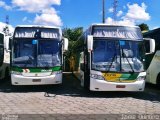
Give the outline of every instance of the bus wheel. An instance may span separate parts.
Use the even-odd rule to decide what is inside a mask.
[[[160,72],[157,77],[156,84],[160,89]]]

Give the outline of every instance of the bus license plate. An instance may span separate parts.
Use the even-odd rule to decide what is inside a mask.
[[[125,88],[127,86],[123,85],[116,85],[116,88]]]
[[[32,82],[41,82],[41,79],[32,79]]]

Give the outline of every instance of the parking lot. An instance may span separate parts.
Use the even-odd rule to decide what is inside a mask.
[[[159,114],[160,112],[160,89],[153,85],[147,84],[144,92],[92,92],[85,90],[80,86],[80,82],[71,74],[64,74],[63,78],[63,85],[37,86],[11,86],[9,81],[5,81],[1,82],[0,87],[0,112],[1,116],[0,119],[6,120],[8,118],[7,120],[28,119],[48,120],[61,119],[59,120],[68,119],[92,119],[90,120],[97,119],[103,119],[101,120],[110,119],[137,119],[137,114],[146,115],[156,115],[158,116],[152,116],[154,120],[160,118]]]

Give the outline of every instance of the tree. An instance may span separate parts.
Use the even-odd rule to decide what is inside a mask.
[[[63,29],[63,37],[68,38],[69,42],[69,45],[68,50],[69,51],[65,52],[64,56],[65,54],[65,64],[67,69],[67,66],[69,66],[70,58],[74,57],[77,61],[78,58],[77,57],[78,48],[77,50],[78,46],[81,46],[81,42],[79,41],[78,40],[83,33],[83,29],[82,27],[78,27],[76,28],[72,28],[74,29],[67,28]]]
[[[144,23],[137,25],[140,27],[141,31],[148,31],[149,29],[148,25]]]

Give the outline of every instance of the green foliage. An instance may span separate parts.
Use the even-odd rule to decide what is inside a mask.
[[[63,31],[63,36],[67,38],[68,38],[69,42],[69,48],[67,52],[68,56],[70,56],[74,54],[77,50],[77,46],[80,45],[78,40],[79,38],[83,33],[83,28],[82,27],[78,27],[78,28],[71,29],[69,28],[65,28]]]
[[[141,31],[148,31],[149,29],[148,25],[144,23],[137,25],[140,27]]]
[[[81,35],[82,37],[83,32],[83,28],[81,27],[77,27],[79,28],[72,28],[74,29],[67,28],[63,29],[63,37],[68,38],[69,42],[68,51],[67,50],[64,54],[66,59],[65,58],[65,62],[64,60],[66,66],[69,66],[69,64],[71,56],[74,56],[77,62],[78,57],[77,59],[78,55],[77,57],[78,54],[77,54],[79,50],[78,48],[83,44],[83,41],[78,39],[80,38]],[[68,67],[66,70],[68,71]]]
[[[78,27],[78,28],[71,29],[69,28],[65,28],[63,31],[63,36],[69,39],[69,41],[77,41],[80,36],[81,36],[83,32],[83,28],[82,27]]]

